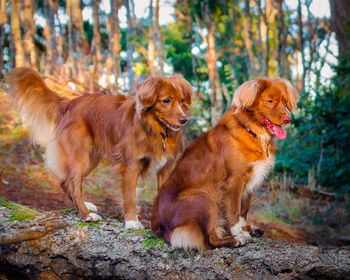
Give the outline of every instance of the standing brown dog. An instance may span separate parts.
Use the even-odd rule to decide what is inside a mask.
[[[247,225],[246,218],[253,190],[260,186],[274,164],[274,136],[282,140],[286,135],[281,125],[288,124],[291,120],[290,112],[296,105],[298,97],[297,91],[287,82],[279,78],[261,78],[243,83],[235,93],[232,107],[219,122],[216,126],[198,138],[185,151],[171,174],[162,187],[156,199],[152,212],[152,231],[175,247],[207,249],[216,247],[244,245],[250,235],[258,235],[262,232]]]
[[[71,100],[61,97],[49,89],[37,73],[27,68],[16,68],[8,74],[9,92],[17,105],[34,141],[45,146],[46,150],[46,166],[59,178],[61,187],[77,208],[83,220],[88,221],[101,220],[100,216],[89,211],[96,211],[96,207],[92,203],[84,202],[82,195],[82,181],[98,164],[105,154],[111,162],[116,165],[121,182],[125,223],[126,228],[138,229],[143,228],[136,215],[136,186],[139,175],[147,170],[152,162],[155,162],[159,187],[164,181],[168,175],[179,149],[180,129],[187,121],[186,115],[187,105],[191,103],[192,86],[179,75],[174,75],[169,78],[151,78],[138,86],[136,92],[136,98],[128,98],[122,95],[89,94]]]

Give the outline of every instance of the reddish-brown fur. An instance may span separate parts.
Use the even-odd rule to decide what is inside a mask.
[[[153,232],[171,244],[176,247],[205,249],[226,246],[236,246],[243,245],[246,241],[248,232],[258,235],[260,232],[245,224],[253,189],[262,183],[263,178],[267,175],[274,162],[274,136],[266,129],[261,120],[261,114],[277,125],[285,124],[290,121],[290,111],[295,107],[298,97],[296,90],[287,82],[279,78],[270,79],[262,78],[244,83],[236,92],[232,106],[216,126],[198,138],[185,150],[168,179],[164,183],[154,203],[151,222]]]
[[[117,174],[121,182],[125,221],[137,221],[135,206],[136,200],[136,185],[139,175],[147,170],[151,163],[155,162],[159,187],[167,177],[178,153],[180,136],[179,130],[186,121],[187,104],[191,104],[191,97],[192,89],[189,83],[179,75],[174,75],[168,78],[154,77],[138,85],[135,98],[131,97],[96,94],[85,95],[71,100],[61,97],[47,88],[45,84],[37,73],[27,68],[16,68],[8,74],[9,92],[17,105],[35,141],[45,146],[47,151],[46,165],[60,179],[62,188],[78,209],[83,220],[97,220],[96,216],[91,216],[82,198],[82,181],[98,164],[104,155],[117,167]]]

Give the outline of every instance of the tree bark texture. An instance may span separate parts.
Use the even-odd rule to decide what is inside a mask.
[[[121,7],[122,3],[120,0],[111,0],[111,13],[109,16],[108,23],[109,35],[108,56],[106,61],[107,69],[107,85],[109,85],[109,79],[110,75],[114,74],[115,78],[115,82],[113,88],[114,89],[113,93],[117,95],[118,89],[118,81],[120,74],[120,50],[121,52],[120,38],[121,38],[119,26],[118,12]]]
[[[97,89],[98,87],[98,78],[101,77],[103,68],[102,56],[101,39],[101,35],[99,19],[100,18],[99,14],[99,10],[100,0],[93,0],[92,3],[94,21],[93,30],[92,51],[93,68],[92,79],[92,89],[94,93]]]
[[[26,58],[29,58],[29,62],[32,68],[33,68],[38,71],[37,58],[36,49],[34,43],[34,35],[36,31],[36,26],[34,20],[33,1],[31,0],[23,0],[23,10],[22,8],[23,16],[23,26],[24,34],[23,38],[25,49],[24,49]]]
[[[48,0],[44,0],[44,10],[45,16],[47,20],[47,23],[44,29],[44,34],[46,43],[47,61],[45,72],[49,75],[57,76],[59,71],[58,70],[58,53],[56,37],[55,24],[55,15],[57,11],[58,6],[58,2]]]
[[[23,42],[22,40],[20,22],[20,18],[19,14],[20,4],[19,0],[9,0],[10,4],[10,8],[11,12],[10,11],[11,23],[10,21],[11,27],[11,32],[14,45],[15,49],[15,65],[16,67],[20,67],[25,65],[24,50]]]
[[[243,22],[244,38],[244,42],[248,56],[247,59],[248,68],[249,72],[248,75],[250,79],[255,78],[256,76],[256,72],[254,59],[253,46],[253,42],[251,37],[250,10],[250,2],[249,0],[245,0],[245,5],[244,9]]]
[[[6,0],[0,0],[0,46],[4,46],[6,38],[5,25],[7,21],[6,2]],[[3,77],[2,69],[4,68],[4,48],[2,47],[0,47],[0,79],[4,78]]]
[[[158,55],[159,67],[159,71],[161,75],[164,75],[164,53],[163,42],[163,38],[160,25],[159,18],[159,11],[160,9],[159,4],[159,0],[156,0],[155,14],[156,22],[156,41],[158,44]],[[190,28],[192,27],[187,27]]]
[[[350,23],[350,1],[346,0],[330,0],[331,13],[331,17],[332,29],[335,31],[339,49],[339,55],[344,55],[345,50],[350,52],[350,41],[348,33],[345,31],[349,29]]]
[[[81,0],[70,0],[70,13],[72,24],[73,38],[75,39],[76,49],[78,64],[78,80],[83,83],[84,83],[89,79],[85,76],[88,69],[87,64],[88,66],[88,61],[87,57],[89,54],[89,48],[88,43],[85,37],[84,29],[83,24],[82,11],[80,5]]]
[[[306,246],[262,238],[255,239],[244,247],[236,248],[224,248],[200,252],[193,250],[174,249],[152,234],[149,230],[137,231],[125,231],[121,222],[106,217],[102,222],[86,223],[80,220],[76,211],[40,212],[35,219],[24,221],[12,221],[14,216],[13,210],[0,205],[0,279],[10,274],[17,279],[70,279],[262,279],[266,280],[275,279],[350,279],[350,252],[343,249]]]
[[[126,8],[127,12],[127,24],[128,26],[126,35],[127,47],[127,74],[128,80],[129,90],[133,87],[134,83],[134,74],[133,70],[134,62],[133,58],[134,46],[133,38],[134,34],[133,13],[132,11],[133,3],[130,3],[134,0],[123,0],[123,3]]]

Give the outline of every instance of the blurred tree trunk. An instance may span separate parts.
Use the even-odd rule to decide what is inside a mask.
[[[299,72],[300,71],[297,72],[296,85],[297,90],[301,92],[304,89],[305,85],[305,68],[304,47],[304,37],[303,30],[302,13],[301,0],[298,0],[298,9],[297,7],[298,13],[297,12],[298,16],[297,22],[298,26],[298,37],[296,41],[296,49],[298,50],[295,55],[296,55],[296,61],[299,62],[298,52],[299,53],[300,51],[301,57],[301,63],[303,70],[302,69],[302,74],[300,77]],[[300,63],[297,63],[297,67],[298,65]]]
[[[78,71],[77,60],[74,54],[75,50],[74,46],[73,33],[73,25],[71,11],[72,9],[71,0],[66,0],[66,13],[70,20],[68,22],[68,41],[67,58],[65,70],[65,73],[66,77],[71,78],[76,78],[78,74]]]
[[[247,60],[248,70],[248,74],[249,78],[255,78],[256,76],[256,72],[254,58],[253,47],[253,43],[251,35],[251,28],[250,17],[251,19],[250,12],[250,2],[249,0],[245,0],[244,14],[243,19],[244,42],[248,55]]]
[[[36,70],[38,70],[38,67],[36,49],[34,43],[34,35],[36,31],[36,27],[33,16],[34,14],[33,7],[35,7],[32,0],[23,0],[23,7],[22,11],[23,15],[22,19],[23,23],[24,36],[23,36],[25,56],[30,63],[31,67],[35,69]]]
[[[277,14],[277,20],[278,38],[278,42],[277,59],[279,68],[279,76],[287,78],[290,78],[288,72],[288,64],[286,50],[287,41],[286,38],[286,29],[284,21],[284,14],[282,4],[283,6],[283,0],[277,0],[276,2]]]
[[[70,0],[70,9],[71,7],[70,14],[72,23],[72,27],[73,35],[75,39],[76,50],[78,63],[77,62],[78,70],[78,80],[83,83],[88,81],[86,75],[88,68],[88,62],[87,58],[89,54],[89,46],[87,41],[85,37],[83,24],[82,13],[80,5],[80,0]]]
[[[165,58],[164,57],[163,42],[163,38],[160,25],[159,18],[159,11],[160,9],[159,4],[159,0],[156,0],[155,16],[156,18],[156,41],[158,44],[158,52],[159,70],[161,75],[164,75],[164,62]]]
[[[119,23],[118,12],[121,7],[122,3],[120,0],[111,0],[111,13],[108,19],[108,30],[109,38],[108,51],[109,49],[107,60],[106,62],[107,66],[107,85],[111,85],[109,79],[112,74],[114,74],[115,82],[113,87],[114,91],[111,91],[115,94],[119,93],[118,92],[118,81],[120,74],[120,52],[121,48],[120,43],[120,39],[121,35],[120,34]]]
[[[59,71],[58,70],[58,62],[57,64],[58,54],[56,37],[55,24],[55,16],[57,12],[58,8],[58,2],[50,0],[44,0],[44,11],[47,22],[46,26],[44,28],[44,35],[46,43],[46,48],[47,58],[45,70],[46,74],[57,76]]]
[[[96,92],[98,88],[98,81],[102,74],[102,68],[103,64],[102,61],[101,40],[101,36],[99,18],[99,10],[100,0],[93,0],[92,3],[94,21],[93,30],[92,51],[93,69],[91,82],[92,84],[92,92]]]
[[[200,31],[201,36],[204,42],[207,43],[208,47],[207,61],[208,69],[209,82],[211,101],[211,124],[215,125],[221,113],[223,108],[223,104],[221,88],[220,80],[216,64],[217,60],[215,41],[216,23],[211,12],[209,8],[209,0],[201,3],[201,12],[205,26],[207,30],[207,36]],[[195,15],[196,21],[200,30],[200,23],[198,15]],[[219,113],[219,116],[216,114]]]
[[[261,6],[261,0],[257,0],[256,3],[259,8],[258,20],[258,24],[256,36],[256,44],[258,47],[257,53],[259,66],[258,65],[257,75],[260,76],[264,73],[267,66],[266,64],[265,66],[263,62],[264,58],[264,54],[262,38],[262,28],[264,24],[264,19],[265,15],[263,15],[263,12]]]
[[[152,76],[156,76],[158,71],[157,72],[157,68],[155,64],[155,51],[154,32],[154,27],[153,8],[153,2],[154,1],[150,0],[149,9],[149,24],[148,43],[148,53],[147,60],[149,65],[150,71],[150,75]]]
[[[123,0],[123,2],[126,8],[127,12],[127,20],[128,26],[126,35],[127,47],[127,74],[128,78],[129,90],[133,87],[134,83],[134,75],[133,68],[134,64],[133,60],[134,44],[133,39],[134,41],[134,30],[133,17],[134,13],[132,12],[133,8],[133,0]]]
[[[5,27],[4,26],[7,21],[6,1],[7,0],[0,0],[0,79],[4,78],[3,77],[3,73],[2,71],[4,68],[4,52],[6,37]]]
[[[350,51],[350,41],[349,37],[350,19],[350,0],[330,0],[331,12],[331,22],[333,31],[335,32],[338,43],[339,52],[339,56],[346,55],[350,60],[350,53],[345,53]]]
[[[20,19],[19,12],[20,4],[19,0],[9,0],[10,6],[10,12],[11,22],[10,22],[12,38],[15,49],[15,65],[16,67],[20,67],[25,65],[24,48],[21,34]]]

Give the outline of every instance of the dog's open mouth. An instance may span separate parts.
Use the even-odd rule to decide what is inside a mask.
[[[163,118],[161,118],[162,121],[166,126],[175,131],[178,131],[180,129],[180,125],[176,125],[172,124],[165,119]]]
[[[262,114],[261,117],[263,122],[272,134],[273,134],[279,139],[284,139],[286,138],[286,134],[282,126],[278,125],[277,125],[273,123],[264,116]]]

